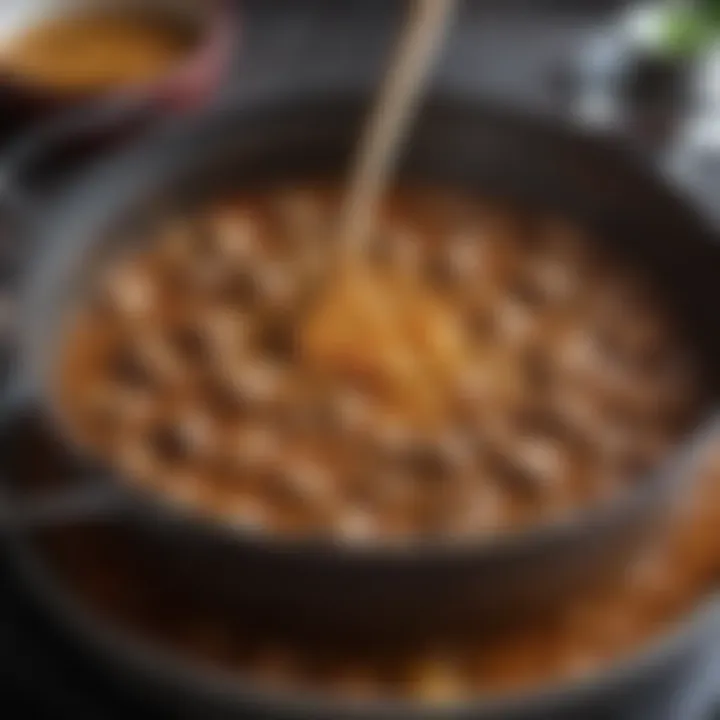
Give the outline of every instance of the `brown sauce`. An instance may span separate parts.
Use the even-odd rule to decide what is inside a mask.
[[[134,546],[132,535],[121,528],[78,528],[54,532],[45,539],[52,565],[89,611],[124,630],[191,663],[209,666],[239,679],[264,684],[267,690],[299,688],[321,694],[361,700],[394,698],[424,703],[451,703],[499,692],[521,692],[538,686],[590,677],[635,652],[664,633],[717,587],[720,569],[716,530],[720,517],[720,459],[716,451],[711,463],[706,464],[692,494],[688,494],[664,536],[629,562],[626,576],[600,595],[573,599],[557,614],[520,625],[494,639],[458,640],[453,644],[433,643],[420,647],[358,651],[350,646],[321,648],[316,644],[300,646],[258,635],[240,614],[211,612],[184,601],[178,590],[165,588],[157,566],[147,566],[148,548]]]
[[[0,50],[0,68],[19,78],[67,92],[96,92],[152,80],[167,72],[185,56],[194,41],[191,33],[184,29],[142,14],[101,14],[97,13],[63,18],[40,24],[14,39]]]
[[[387,199],[366,264],[340,277],[334,274],[327,236],[340,197],[334,191],[309,187],[258,191],[215,203],[153,230],[144,249],[115,260],[99,277],[91,295],[67,327],[57,383],[59,407],[79,443],[124,471],[129,480],[163,497],[240,526],[267,533],[318,534],[349,542],[405,540],[420,536],[479,536],[550,520],[613,496],[659,461],[687,426],[695,407],[695,378],[671,320],[643,277],[592,242],[579,227],[541,214],[420,189],[399,192]]]

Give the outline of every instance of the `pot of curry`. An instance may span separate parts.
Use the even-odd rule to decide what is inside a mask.
[[[489,633],[617,579],[634,549],[660,532],[668,509],[690,488],[695,448],[712,431],[720,353],[714,325],[720,252],[700,218],[660,180],[611,143],[564,128],[449,99],[429,103],[411,140],[397,187],[386,199],[364,262],[350,270],[333,264],[332,229],[340,178],[365,106],[354,99],[320,98],[251,109],[225,109],[115,158],[70,189],[46,219],[46,239],[28,280],[13,397],[5,415],[5,455],[24,449],[15,431],[28,420],[53,437],[69,461],[69,488],[56,489],[54,522],[106,512],[119,514],[185,588],[264,627],[300,638],[350,638],[373,644],[397,640]],[[7,529],[20,544],[33,518],[32,504],[5,514]]]

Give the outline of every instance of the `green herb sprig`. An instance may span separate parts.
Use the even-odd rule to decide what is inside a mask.
[[[696,2],[668,3],[664,13],[658,49],[667,55],[685,57],[695,55],[703,50],[720,38],[720,0],[696,0]]]

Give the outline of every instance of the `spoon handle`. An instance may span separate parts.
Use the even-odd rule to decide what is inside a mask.
[[[430,71],[457,4],[457,0],[413,0],[410,13],[393,59],[365,127],[352,168],[340,217],[339,245],[341,253],[352,256],[361,252],[374,222],[378,203],[390,181],[406,130],[415,116],[425,83],[429,81]]]

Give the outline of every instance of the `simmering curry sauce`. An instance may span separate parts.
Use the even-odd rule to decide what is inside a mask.
[[[515,208],[423,190],[408,190],[388,196],[365,262],[343,274],[336,273],[328,232],[340,202],[337,191],[308,187],[248,192],[210,204],[151,232],[145,249],[114,260],[98,277],[94,292],[67,328],[58,385],[59,405],[81,443],[124,471],[128,478],[166,498],[240,526],[268,532],[322,534],[352,542],[444,535],[482,535],[551,519],[612,497],[658,462],[694,415],[695,380],[691,359],[645,278],[598,245],[574,224]]]

